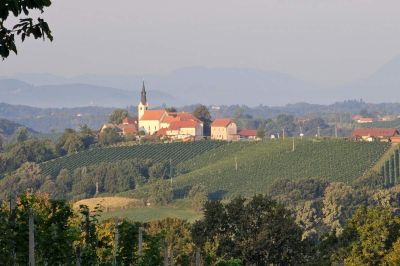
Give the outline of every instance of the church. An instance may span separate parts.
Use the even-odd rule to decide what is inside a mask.
[[[203,129],[204,125],[202,121],[201,121],[190,113],[186,112],[168,112],[164,109],[157,109],[153,110],[149,109],[149,104],[147,100],[147,94],[144,82],[143,81],[140,100],[138,107],[138,129],[148,135],[157,135],[162,138],[166,138],[174,140],[198,140],[203,138]]]

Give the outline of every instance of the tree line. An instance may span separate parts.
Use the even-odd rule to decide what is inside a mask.
[[[27,265],[33,258],[37,265],[215,265],[223,266],[262,265],[398,265],[400,261],[400,219],[392,207],[360,207],[346,222],[343,230],[339,235],[333,232],[326,235],[317,243],[303,236],[303,230],[296,222],[292,213],[281,204],[267,196],[256,195],[248,199],[238,197],[227,203],[216,201],[203,204],[204,217],[192,224],[183,220],[171,218],[144,223],[121,219],[100,220],[101,212],[97,206],[93,211],[82,205],[74,210],[66,201],[50,199],[46,194],[28,192],[2,203],[0,210],[0,256],[4,265]]]

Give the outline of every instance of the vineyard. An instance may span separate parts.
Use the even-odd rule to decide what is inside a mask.
[[[384,163],[381,167],[381,171],[380,174],[384,179],[385,188],[386,187],[390,187],[399,183],[400,179],[400,150],[396,149]]]
[[[104,162],[115,162],[123,160],[136,159],[150,159],[156,162],[167,161],[171,160],[171,164],[177,164],[190,159],[203,153],[224,145],[224,142],[208,141],[199,141],[195,142],[162,144],[147,144],[131,146],[110,147],[102,148],[97,148],[69,155],[46,162],[41,165],[42,173],[45,175],[56,175],[62,169],[68,169],[70,172],[77,168],[97,164]]]
[[[280,178],[294,179],[312,177],[320,177],[332,181],[338,181],[349,182],[362,175],[375,164],[388,148],[389,144],[376,142],[370,143],[339,140],[316,141],[306,140],[296,140],[294,152],[292,140],[273,141],[254,143],[233,143],[219,147],[211,152],[206,153],[178,165],[178,172],[182,174],[175,178],[175,187],[177,191],[182,191],[193,184],[201,183],[206,187],[211,197],[221,198],[237,195],[252,195],[256,193],[265,193],[273,182]]]
[[[397,120],[389,121],[379,121],[370,123],[360,124],[360,127],[369,128],[395,128],[400,129],[400,119],[395,119]]]

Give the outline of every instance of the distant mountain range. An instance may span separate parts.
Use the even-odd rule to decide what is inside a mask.
[[[125,107],[131,105],[136,102],[139,94],[139,90],[135,91],[131,91],[89,84],[72,83],[64,84],[32,85],[23,81],[15,79],[0,79],[0,101],[11,104],[26,105],[38,107],[73,107],[92,106],[115,107]],[[149,92],[149,97],[155,105],[160,105],[168,101],[173,101],[173,97],[165,93],[153,90]]]
[[[194,67],[181,68],[166,75],[84,75],[68,78],[47,74],[28,73],[15,75],[10,77],[0,77],[0,101],[13,104],[22,104],[41,107],[66,107],[89,106],[124,107],[137,104],[142,80],[146,81],[148,92],[148,96],[151,106],[167,105],[181,106],[190,104],[203,103],[209,105],[220,105],[243,104],[254,106],[262,104],[276,106],[290,103],[307,102],[322,104],[327,104],[348,99],[363,99],[368,102],[400,102],[400,55],[389,62],[365,79],[332,88],[323,88],[283,73],[245,68],[216,68]]]

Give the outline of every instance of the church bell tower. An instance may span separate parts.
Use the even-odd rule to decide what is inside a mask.
[[[146,110],[148,110],[149,105],[147,101],[147,97],[146,93],[145,84],[143,80],[142,87],[141,96],[141,100],[138,106],[138,120],[140,121],[141,118]]]

